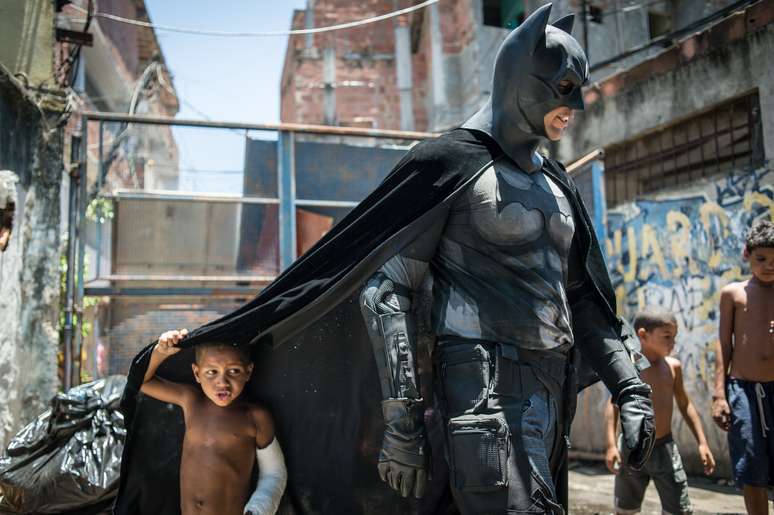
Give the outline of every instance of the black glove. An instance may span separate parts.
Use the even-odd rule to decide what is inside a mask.
[[[617,397],[624,444],[628,455],[628,465],[635,470],[640,470],[649,458],[655,441],[655,428],[653,407],[650,399],[651,389],[646,383],[639,383],[624,388]]]
[[[427,456],[422,401],[410,399],[389,399],[382,402],[382,409],[385,426],[384,440],[378,460],[378,469],[381,479],[404,497],[411,495],[420,499],[424,493],[427,475]]]

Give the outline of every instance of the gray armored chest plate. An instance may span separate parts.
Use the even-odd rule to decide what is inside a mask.
[[[431,264],[433,280],[433,323],[436,333],[504,342],[531,349],[549,349],[572,344],[570,315],[566,292],[567,266],[574,229],[571,206],[559,187],[540,170],[530,174],[523,172],[511,160],[496,163],[488,169],[455,201]]]

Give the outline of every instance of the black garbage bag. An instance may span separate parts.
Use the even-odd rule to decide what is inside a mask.
[[[117,410],[126,382],[125,376],[116,375],[78,386],[58,395],[52,400],[50,408],[21,430],[9,443],[5,453],[0,459],[0,514],[30,513],[50,514],[76,513],[80,514],[99,513],[109,508],[117,492],[121,458],[126,434],[123,415]]]

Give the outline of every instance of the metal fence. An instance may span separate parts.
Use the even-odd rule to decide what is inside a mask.
[[[753,168],[762,164],[764,159],[759,97],[757,91],[721,104],[687,119],[657,129],[631,140],[605,149],[607,170],[605,179],[608,193],[607,201],[609,208],[630,201],[640,196],[672,188],[684,187],[704,178],[723,175],[744,167]]]
[[[187,302],[220,297],[234,298],[236,303],[257,293],[377,185],[412,142],[435,136],[429,133],[293,124],[255,124],[175,119],[145,115],[87,112],[82,114],[80,141],[74,141],[72,161],[77,167],[69,188],[68,245],[68,268],[65,280],[64,338],[66,383],[81,377],[74,371],[82,366],[84,310],[88,308],[88,300],[100,297],[176,299]],[[179,162],[184,149],[177,140],[175,131],[211,131],[196,143],[205,145],[218,134],[237,135],[243,147],[230,153],[231,166],[205,181],[210,191],[190,191],[191,177],[203,172],[195,167],[189,170]],[[234,176],[241,180],[241,192],[233,192]],[[234,154],[241,150],[239,167],[233,166]],[[220,187],[230,181],[232,192]]]

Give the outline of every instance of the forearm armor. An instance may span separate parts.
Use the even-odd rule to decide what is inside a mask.
[[[360,306],[372,345],[382,389],[383,399],[420,399],[419,384],[416,366],[416,328],[411,309],[411,291],[408,287],[401,285],[390,279],[381,270],[370,278],[360,296]]]
[[[618,402],[620,395],[626,391],[641,390],[650,390],[642,381],[633,360],[632,352],[622,341],[619,328],[613,326],[608,318],[596,305],[592,299],[586,296],[572,304],[573,323],[575,340],[583,360],[591,366],[611,393],[614,401]]]

